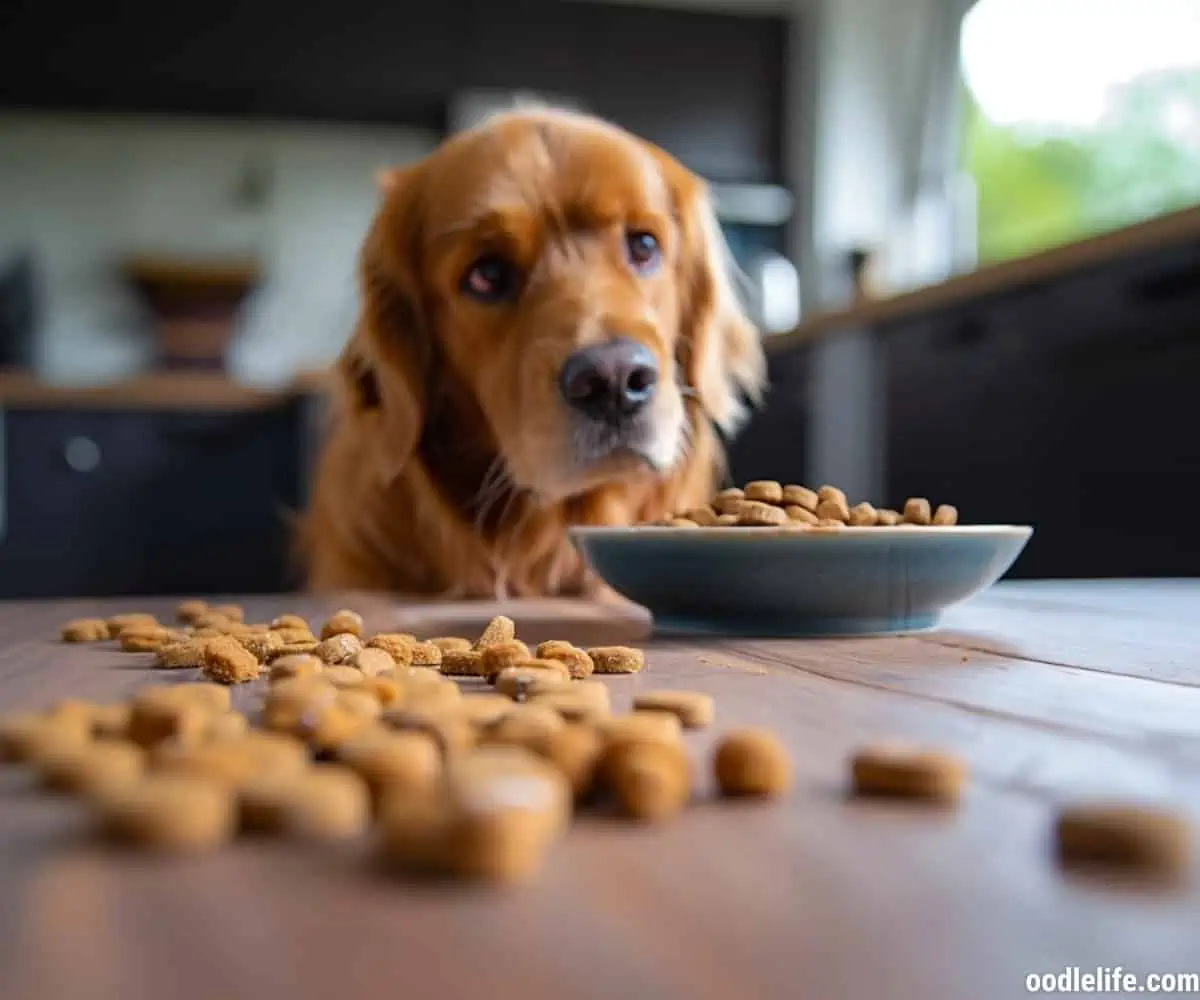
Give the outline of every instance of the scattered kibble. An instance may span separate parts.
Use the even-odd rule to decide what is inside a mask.
[[[865,796],[883,796],[926,800],[952,803],[958,801],[967,779],[967,766],[959,757],[945,751],[903,744],[880,744],[863,747],[853,755],[851,763],[852,786],[855,793]]]
[[[359,637],[363,634],[364,622],[362,616],[353,611],[344,609],[336,612],[323,626],[319,636],[323,641],[336,635],[347,634]]]
[[[727,733],[717,746],[713,761],[716,783],[722,794],[728,796],[776,797],[788,792],[793,780],[793,770],[790,758],[778,737],[768,731],[760,729],[743,729]]]
[[[1173,876],[1184,875],[1191,863],[1193,835],[1187,817],[1168,809],[1143,805],[1103,802],[1071,805],[1060,812],[1054,825],[1058,858],[1064,864],[1134,871]]]
[[[314,652],[324,662],[331,665],[348,664],[353,660],[362,647],[360,639],[352,633],[338,633],[326,638],[319,643]]]
[[[607,646],[603,647],[592,647],[586,651],[593,662],[595,674],[627,674],[640,672],[645,665],[644,654],[640,649],[623,646]]]
[[[109,624],[106,620],[97,618],[87,618],[70,621],[62,627],[62,641],[76,643],[101,641],[109,638],[110,634]]]
[[[208,602],[198,599],[190,599],[182,602],[177,606],[176,615],[179,621],[189,624],[193,623],[195,619],[209,610]]]
[[[171,774],[152,774],[143,779],[109,789],[97,797],[102,829],[117,840],[138,846],[176,853],[195,853],[217,848],[229,841],[234,833],[236,815],[233,796],[229,789],[215,782],[191,776]]]
[[[449,676],[476,677],[482,676],[482,653],[476,649],[460,650],[443,651],[440,668],[442,674]]]
[[[497,616],[490,621],[475,644],[475,649],[480,650],[498,643],[512,641],[515,637],[515,625],[511,618],[503,616]]]
[[[533,658],[533,654],[525,643],[516,639],[491,644],[480,652],[480,674],[490,682],[494,683],[499,674],[510,667],[514,667]]]
[[[376,826],[384,855],[396,868],[484,882],[519,882],[538,872],[550,846],[569,825],[576,802],[583,808],[601,790],[623,815],[647,823],[678,815],[692,795],[692,768],[681,730],[712,724],[713,700],[702,692],[644,691],[635,697],[633,711],[613,716],[608,685],[593,675],[638,673],[646,667],[642,650],[626,646],[584,648],[556,639],[529,648],[508,616],[493,617],[476,641],[452,635],[423,640],[406,633],[366,634],[361,616],[348,608],[335,612],[314,635],[305,617],[283,614],[268,622],[247,622],[240,607],[194,600],[176,607],[182,627],[168,627],[145,613],[76,620],[62,627],[67,642],[116,638],[124,647],[152,651],[156,669],[197,671],[203,680],[148,686],[124,703],[102,706],[71,698],[43,712],[0,718],[0,757],[34,767],[46,789],[78,794],[97,812],[102,830],[133,846],[177,852],[210,851],[239,832],[342,841]],[[790,506],[810,517],[816,494],[762,480],[687,512],[693,525],[706,527],[750,520],[791,521]],[[232,708],[230,685],[256,680],[266,671],[261,709]],[[495,689],[473,689],[473,677],[488,678]]]
[[[231,635],[212,639],[207,642],[201,654],[201,669],[204,676],[213,681],[225,684],[237,684],[255,680],[260,674],[261,666],[258,658]]]
[[[642,692],[635,696],[633,704],[635,710],[668,712],[678,717],[682,725],[687,728],[701,728],[711,725],[714,717],[715,705],[712,696],[700,692],[666,690]]]
[[[600,766],[604,781],[624,813],[634,819],[650,822],[662,821],[676,815],[689,799],[691,788],[690,767],[686,751],[681,744],[651,740],[618,740],[610,742],[601,759]]]

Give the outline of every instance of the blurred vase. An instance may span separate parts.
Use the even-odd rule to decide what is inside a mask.
[[[123,274],[154,317],[158,367],[172,369],[225,370],[227,349],[234,335],[240,308],[262,279],[258,264],[251,260],[203,260],[154,256],[130,258],[123,263]]]

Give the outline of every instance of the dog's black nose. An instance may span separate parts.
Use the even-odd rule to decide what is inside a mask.
[[[615,419],[634,415],[649,403],[653,396],[658,379],[657,361],[649,349],[633,340],[621,338],[582,349],[569,357],[560,371],[560,391],[569,405],[588,416],[597,419]]]

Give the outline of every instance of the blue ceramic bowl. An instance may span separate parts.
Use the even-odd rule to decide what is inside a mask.
[[[933,628],[945,608],[983,591],[1007,572],[1031,537],[1032,528],[1019,526],[893,527],[849,528],[830,532],[743,528],[682,529],[646,526],[640,527],[572,529],[572,539],[598,575],[622,595],[650,610],[657,630],[694,633],[780,637],[884,634]]]

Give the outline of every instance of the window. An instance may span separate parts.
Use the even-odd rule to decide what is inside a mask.
[[[1200,0],[978,0],[964,19],[960,53],[966,92],[963,157],[978,192],[977,231],[981,264],[1017,257],[1200,203]]]

